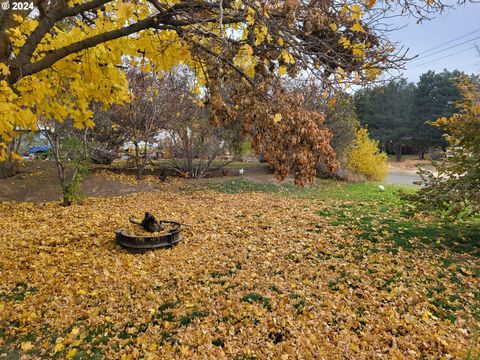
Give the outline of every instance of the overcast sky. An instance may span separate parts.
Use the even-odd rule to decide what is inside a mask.
[[[398,18],[394,21],[396,26],[407,25],[389,35],[392,40],[401,42],[405,47],[410,49],[408,53],[412,56],[419,54],[423,57],[407,63],[404,75],[408,80],[416,82],[421,74],[429,70],[441,71],[445,68],[449,70],[459,69],[469,73],[480,74],[480,56],[474,46],[480,46],[480,3],[474,4],[469,3],[438,16],[432,20],[417,24],[414,18]],[[428,52],[422,53],[456,38],[458,39]],[[454,46],[464,42],[464,45]],[[443,49],[456,46],[447,50]],[[469,33],[471,35],[463,36]]]

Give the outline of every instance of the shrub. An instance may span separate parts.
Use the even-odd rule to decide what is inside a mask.
[[[347,168],[352,171],[359,174],[364,175],[367,179],[372,180],[380,181],[384,179],[387,173],[387,166],[386,162],[387,158],[386,154],[379,151],[378,142],[370,138],[366,128],[360,128],[356,133],[355,145],[351,149],[347,161]]]

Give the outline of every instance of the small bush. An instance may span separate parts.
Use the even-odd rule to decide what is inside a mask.
[[[356,173],[363,175],[370,180],[380,181],[384,179],[387,174],[387,166],[386,162],[387,158],[386,154],[379,151],[378,142],[370,138],[366,128],[360,128],[356,134],[355,144],[348,155],[347,166],[348,169]]]

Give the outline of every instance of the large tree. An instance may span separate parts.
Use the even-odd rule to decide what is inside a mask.
[[[380,141],[382,147],[391,151],[395,151],[398,160],[400,160],[402,145],[411,145],[413,140],[414,132],[410,116],[415,92],[415,86],[403,79],[398,81],[393,81],[385,85],[359,91],[356,95],[355,100],[358,118],[362,126],[367,126],[372,137]]]
[[[144,170],[149,160],[150,144],[155,141],[155,138],[164,126],[166,117],[165,110],[165,97],[169,90],[165,85],[165,81],[157,76],[136,71],[135,69],[131,69],[127,74],[131,97],[130,103],[120,106],[113,106],[108,111],[112,124],[113,131],[123,134],[124,139],[130,141],[133,146],[133,150],[131,154],[134,160],[138,180],[142,180]]]
[[[445,70],[440,73],[429,71],[421,75],[416,87],[411,117],[413,125],[414,142],[422,159],[425,153],[430,147],[441,146],[445,146],[446,143],[442,136],[442,130],[431,125],[432,122],[441,117],[450,117],[456,110],[457,103],[460,98],[460,94],[456,84],[461,74],[459,71],[450,72]]]
[[[93,126],[90,102],[96,101],[108,106],[128,100],[128,84],[121,68],[128,63],[146,72],[168,71],[182,62],[197,72],[198,87],[206,87],[204,94],[218,104],[217,77],[232,79],[232,74],[256,90],[249,95],[263,97],[267,102],[270,95],[281,93],[264,84],[274,84],[269,78],[275,76],[294,76],[302,71],[310,71],[322,79],[324,86],[329,87],[347,82],[373,81],[382,71],[402,64],[402,57],[386,37],[382,19],[385,12],[399,4],[405,10],[420,18],[445,6],[439,1],[400,0],[394,3],[375,4],[375,0],[363,2],[349,1],[305,1],[295,0],[277,1],[151,0],[134,2],[118,0],[71,0],[67,2],[54,0],[34,0],[35,10],[16,11],[10,10],[0,12],[0,148],[0,157],[4,159],[6,143],[16,136],[18,129],[33,129],[39,115],[58,121],[70,118],[77,127]],[[305,130],[299,135],[307,142],[294,150],[304,167],[315,166],[308,162],[321,157],[333,165],[327,146],[317,142],[328,141],[328,134],[313,139],[319,132]],[[268,129],[278,107],[254,118],[242,116],[248,120],[244,128],[251,131],[257,151],[265,150],[267,138],[254,129]],[[291,121],[283,122],[285,127],[321,128],[321,117],[313,116],[308,120],[290,116]],[[269,160],[276,166],[282,163],[287,148],[279,141]],[[291,96],[294,107],[301,107],[301,102]],[[296,176],[307,176],[310,171],[299,171]],[[282,167],[277,173],[281,177],[287,173]]]
[[[183,69],[179,69],[169,74],[164,80],[164,90],[161,97],[163,118],[165,133],[163,144],[169,155],[171,168],[182,176],[194,178],[204,177],[215,168],[224,166],[228,162],[222,162],[218,167],[213,161],[226,150],[232,142],[233,138],[238,135],[234,127],[217,126],[213,128],[209,121],[208,112],[199,99],[199,95],[192,91],[195,83],[191,73]]]
[[[291,85],[293,91],[303,97],[305,109],[318,112],[325,114],[325,125],[333,134],[331,144],[337,156],[337,159],[344,165],[346,162],[348,153],[356,137],[356,132],[359,126],[359,123],[356,116],[354,97],[344,92],[337,92],[334,97],[326,98],[322,93],[321,85],[314,81],[299,81]]]

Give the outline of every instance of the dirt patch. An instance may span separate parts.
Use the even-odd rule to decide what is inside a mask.
[[[418,166],[429,170],[433,170],[434,168],[431,161],[430,160],[412,159],[405,159],[399,162],[395,161],[388,161],[388,166],[389,170],[395,170],[412,171],[416,172]]]
[[[0,180],[0,201],[16,201],[37,202],[53,201],[61,199],[61,191],[58,180],[54,162],[50,161],[29,161],[21,164],[20,173],[10,178]],[[87,196],[114,196],[128,194],[138,192],[147,192],[157,189],[162,185],[149,181],[144,181],[136,183],[133,179],[130,182],[124,181],[120,178],[112,176],[108,176],[104,173],[93,173],[86,178],[82,185],[82,192]]]
[[[159,177],[155,175],[158,171],[151,170],[147,172],[144,180],[137,182],[135,175],[135,171],[130,169],[125,170],[117,169],[110,171],[106,168],[98,168],[83,181],[81,191],[86,197],[113,196],[119,196],[134,193],[154,191],[160,189],[178,190],[185,186],[200,185],[210,182],[222,182],[233,177],[242,177],[249,180],[262,183],[280,184],[267,166],[262,165],[245,168],[244,175],[239,175],[239,169],[229,169],[229,176],[222,176],[220,170],[212,174],[210,178],[198,179],[181,179],[177,177],[169,176],[165,182],[160,181]],[[38,161],[26,161],[21,164],[19,174],[7,179],[0,179],[0,201],[41,202],[61,200],[61,191],[54,161]],[[286,183],[293,183],[293,177],[285,180]]]

